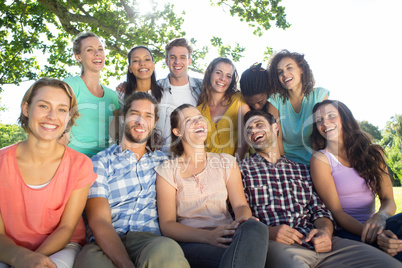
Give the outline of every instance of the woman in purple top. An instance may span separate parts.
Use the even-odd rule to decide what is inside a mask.
[[[389,175],[386,170],[386,166],[383,149],[378,145],[372,143],[370,137],[360,129],[359,125],[346,105],[338,101],[326,100],[315,105],[313,109],[314,120],[313,129],[310,139],[312,148],[317,151],[311,158],[311,174],[316,190],[321,198],[332,213],[338,225],[335,235],[376,245],[384,251],[402,261],[402,214],[391,217],[395,213],[396,205],[393,196],[392,184]],[[374,214],[374,195],[378,195],[381,205],[379,211]]]

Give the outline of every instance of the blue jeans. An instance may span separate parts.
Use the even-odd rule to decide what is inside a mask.
[[[232,242],[228,248],[221,248],[209,244],[197,243],[179,243],[183,250],[185,256],[190,264],[191,268],[229,268],[237,267],[241,268],[245,267],[262,268],[265,264],[268,247],[268,243],[269,239],[267,226],[259,221],[250,220],[241,224],[234,234]]]
[[[386,229],[391,231],[400,239],[402,239],[402,213],[399,213],[387,219],[386,224]],[[361,236],[356,235],[349,232],[345,230],[342,229],[340,230],[335,231],[334,235],[339,237],[357,241],[361,241]],[[399,252],[398,254],[394,256],[397,259],[402,262],[402,252]],[[378,248],[378,244],[376,244],[372,245]]]

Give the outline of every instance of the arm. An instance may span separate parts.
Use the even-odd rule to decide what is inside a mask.
[[[308,235],[306,237],[305,242],[309,242],[309,241],[313,242],[314,248],[317,253],[330,252],[332,248],[332,244],[333,224],[331,220],[327,218],[319,218],[314,221],[314,225],[315,229],[312,229]]]
[[[381,179],[381,188],[378,194],[379,199],[381,205],[378,212],[374,214],[371,218],[366,221],[363,226],[362,237],[362,241],[366,241],[372,243],[376,240],[377,236],[385,229],[386,224],[386,220],[395,213],[396,209],[396,205],[394,200],[393,193],[392,183],[388,174],[383,172]],[[386,166],[382,168],[386,171]]]
[[[244,104],[239,108],[238,117],[238,147],[235,154],[236,158],[240,159],[240,160],[244,158],[245,154],[247,153],[249,149],[249,145],[246,141],[246,137],[244,131],[244,116],[250,109],[248,105]]]
[[[181,224],[176,221],[177,216],[176,207],[176,189],[166,181],[163,177],[158,174],[156,182],[157,201],[159,221],[162,234],[177,241],[184,242],[192,242],[208,244],[221,247],[228,247],[224,243],[229,243],[233,240],[230,238],[225,238],[222,236],[233,235],[234,233],[234,228],[231,229],[229,226],[222,226],[211,231],[210,230],[194,228]]]
[[[118,109],[114,111],[113,112],[113,117],[111,123],[110,121],[109,130],[109,134],[113,141],[115,141],[119,139],[119,109]]]
[[[241,174],[237,162],[235,161],[230,175],[227,183],[227,187],[229,198],[229,200],[235,215],[236,221],[242,222],[251,218],[252,214],[244,194],[243,186],[241,178]]]
[[[116,266],[121,267],[134,267],[134,265],[130,259],[124,246],[120,238],[117,234],[112,224],[111,219],[111,213],[109,204],[107,199],[102,197],[95,197],[87,200],[87,204],[85,210],[88,220],[89,225],[94,235],[96,241],[99,246],[102,250],[112,261]]]
[[[279,129],[277,143],[279,147],[280,154],[283,155],[285,154],[283,144],[283,138],[281,125],[279,112],[270,102],[268,105],[268,112],[272,114],[275,118],[277,122]]]
[[[311,175],[314,186],[318,194],[326,206],[332,213],[338,225],[343,228],[347,231],[360,236],[363,230],[363,224],[358,221],[351,216],[344,212],[341,206],[333,178],[331,174],[331,168],[329,164],[328,160],[325,155],[320,152],[318,152],[312,156],[310,161],[311,167]]]
[[[46,256],[42,254],[34,252],[26,248],[17,245],[5,234],[5,230],[3,220],[0,214],[0,262],[3,262],[13,267],[42,267],[57,268],[56,264],[55,264]]]
[[[36,251],[37,252],[48,256],[64,248],[69,242],[75,230],[84,209],[90,185],[89,183],[88,185],[80,189],[74,190],[69,198],[59,224],[52,234],[48,236],[46,240],[42,243]]]

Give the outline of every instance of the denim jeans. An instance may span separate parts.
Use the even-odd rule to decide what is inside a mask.
[[[400,239],[402,239],[402,213],[399,213],[387,219],[386,224],[386,229],[391,231]],[[349,232],[345,230],[342,229],[340,230],[335,231],[334,235],[339,237],[357,241],[361,241],[361,236],[356,235]],[[399,252],[398,254],[394,256],[397,259],[402,262],[402,252]],[[376,244],[372,245],[378,248],[378,244]]]
[[[264,267],[268,248],[268,243],[269,239],[267,226],[259,221],[250,220],[241,224],[234,234],[232,242],[228,248],[221,248],[209,244],[195,243],[179,243],[183,250],[185,256],[190,264],[191,268],[218,268],[251,267],[255,268]]]

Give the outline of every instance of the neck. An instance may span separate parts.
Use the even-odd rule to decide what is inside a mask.
[[[188,75],[186,75],[182,77],[177,78],[169,75],[169,81],[170,85],[175,86],[182,86],[186,85],[189,81]]]
[[[339,139],[334,141],[328,141],[327,139],[327,145],[325,149],[326,150],[334,155],[343,157],[347,158],[346,156],[347,154],[345,146],[343,145],[343,141],[342,141]]]
[[[135,91],[140,92],[145,92],[147,93],[151,88],[151,79],[143,80],[141,80],[137,79],[136,81],[137,83]]]
[[[274,147],[273,146],[271,147],[260,150],[256,149],[256,152],[265,159],[269,162],[276,164],[279,158],[280,160],[281,156],[278,146]]]
[[[146,147],[146,142],[142,143],[135,143],[128,140],[124,134],[121,143],[122,149],[123,151],[127,149],[133,152],[136,156],[137,160],[138,160],[147,152]]]
[[[211,93],[211,97],[208,104],[210,106],[215,106],[222,105],[223,103],[224,97],[224,93],[218,93],[215,92]]]
[[[183,153],[180,157],[188,161],[189,162],[195,162],[193,163],[199,162],[203,162],[206,154],[204,146],[204,144],[195,145],[190,145],[183,141],[182,140],[183,144],[184,151]]]
[[[89,90],[92,92],[96,92],[102,89],[100,85],[100,72],[92,72],[86,71],[83,73],[85,74],[80,76]]]
[[[32,137],[28,134],[28,139],[24,141],[19,144],[22,153],[21,156],[29,159],[34,162],[39,162],[37,163],[48,161],[48,160],[58,156],[59,151],[63,146],[55,140],[51,141],[41,141]]]
[[[304,96],[304,92],[303,94],[301,84],[300,86],[294,89],[289,89],[289,99],[294,100],[302,100]]]

